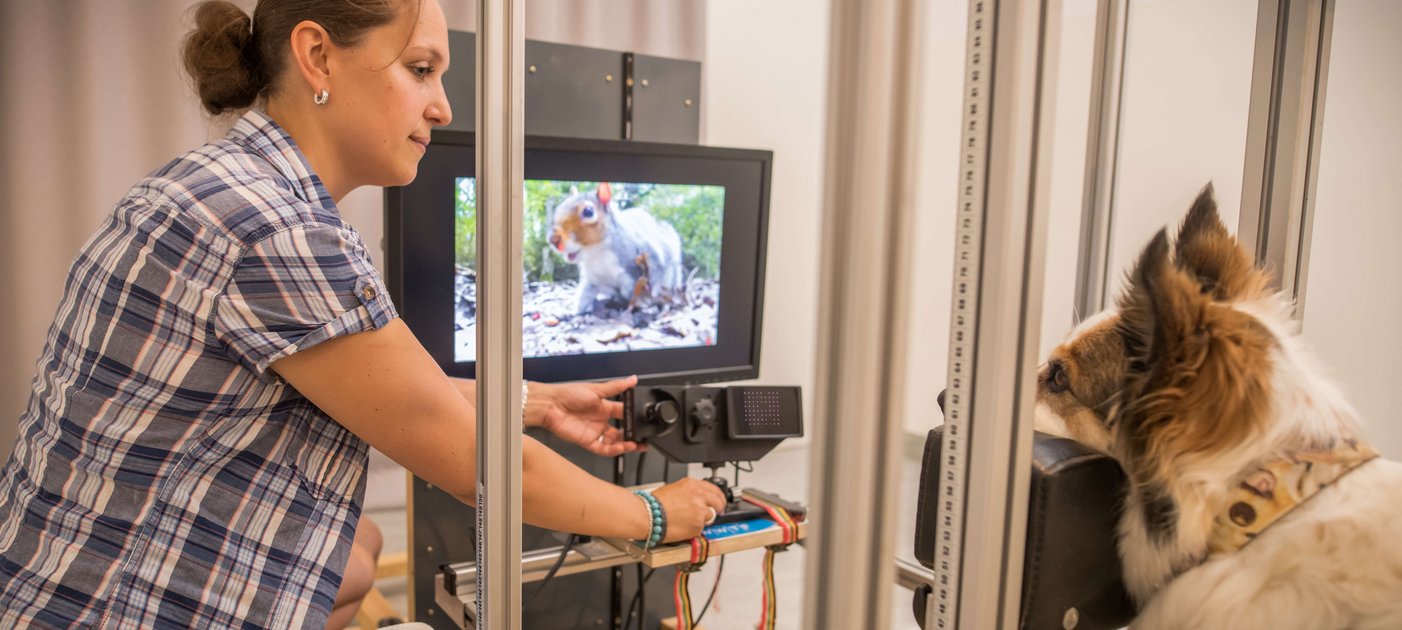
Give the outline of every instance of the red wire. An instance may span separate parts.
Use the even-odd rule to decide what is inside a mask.
[[[777,523],[779,524],[784,533],[783,544],[789,544],[793,543],[796,532],[792,530],[788,521],[780,516],[773,506],[748,496],[743,496],[744,500],[760,507]]]
[[[682,578],[683,572],[678,571],[674,581],[674,605],[678,618],[678,626],[682,624],[681,618],[683,617],[683,608],[681,600],[682,582]]]

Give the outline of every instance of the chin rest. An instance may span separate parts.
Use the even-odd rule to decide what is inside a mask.
[[[1055,629],[1093,630],[1121,628],[1128,624],[1136,614],[1125,589],[1115,541],[1126,477],[1116,462],[1108,456],[1072,440],[1036,433],[1034,437],[1026,546],[1019,628],[1030,630]],[[926,568],[933,568],[936,549],[936,524],[939,516],[938,499],[942,426],[928,433],[922,465],[915,535],[915,556]],[[916,592],[915,613],[923,628],[927,588]]]

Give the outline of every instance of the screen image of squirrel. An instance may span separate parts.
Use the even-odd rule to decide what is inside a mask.
[[[523,251],[523,358],[715,345],[717,340],[722,226],[725,187],[708,185],[537,180],[524,181]],[[455,362],[475,360],[476,322],[476,209],[475,178],[461,177],[455,183]]]

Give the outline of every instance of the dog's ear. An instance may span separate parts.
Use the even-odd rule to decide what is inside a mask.
[[[1144,250],[1119,301],[1121,311],[1120,330],[1131,358],[1117,420],[1123,447],[1133,466],[1146,465],[1149,469],[1140,471],[1161,479],[1172,478],[1172,470],[1182,458],[1219,452],[1253,438],[1265,423],[1269,408],[1268,387],[1272,369],[1270,352],[1276,342],[1268,329],[1248,314],[1241,313],[1201,292],[1195,278],[1169,261],[1166,231],[1160,231]]]
[[[1148,361],[1162,353],[1153,346],[1163,342],[1163,334],[1158,329],[1160,323],[1168,324],[1159,316],[1158,309],[1169,306],[1162,302],[1174,294],[1159,294],[1168,279],[1173,277],[1169,272],[1168,240],[1165,230],[1160,230],[1145,248],[1128,276],[1125,288],[1118,300],[1120,315],[1119,327],[1130,363],[1130,372],[1143,372],[1148,370]],[[1157,296],[1159,303],[1154,303]]]
[[[1242,300],[1263,295],[1267,292],[1268,278],[1265,272],[1255,267],[1251,256],[1226,229],[1219,216],[1212,183],[1208,183],[1198,195],[1179,229],[1175,250],[1175,258],[1178,265],[1195,279],[1202,292],[1222,301]]]

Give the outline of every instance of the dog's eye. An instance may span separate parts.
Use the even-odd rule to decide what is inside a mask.
[[[1053,362],[1049,367],[1046,379],[1048,390],[1052,393],[1060,393],[1068,391],[1070,387],[1068,374],[1064,368],[1061,362]]]

